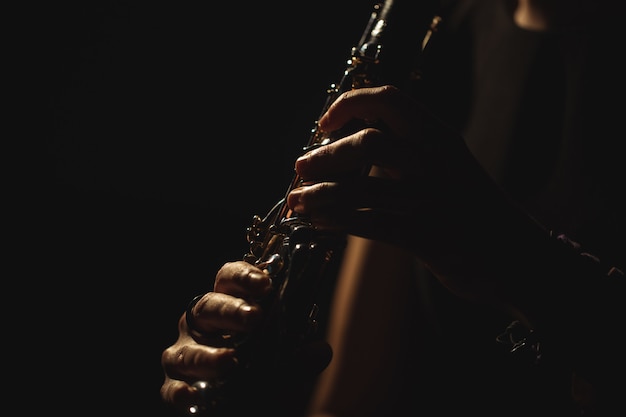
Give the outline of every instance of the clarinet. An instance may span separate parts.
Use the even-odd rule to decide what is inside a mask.
[[[238,370],[226,380],[196,382],[194,386],[203,394],[205,404],[190,407],[189,414],[200,416],[223,416],[238,415],[234,399],[240,391],[264,381],[264,376],[272,375],[278,365],[288,359],[297,347],[319,335],[319,316],[325,312],[328,306],[319,307],[318,300],[328,299],[336,278],[346,243],[346,235],[318,230],[307,217],[292,211],[286,204],[287,195],[294,189],[302,185],[305,179],[295,174],[282,198],[270,210],[265,217],[253,216],[252,225],[246,229],[249,251],[242,259],[266,271],[272,276],[272,289],[270,295],[259,301],[266,314],[266,318],[258,330],[244,335],[228,335],[230,346],[237,347]],[[394,0],[385,0],[374,5],[365,29],[358,43],[352,47],[339,83],[330,84],[325,101],[318,119],[342,93],[354,89],[381,85],[381,60],[385,47],[383,43],[388,26]],[[304,152],[324,146],[345,135],[360,128],[364,124],[348,126],[338,132],[326,132],[320,129],[315,121],[307,143],[303,148]]]
[[[319,309],[314,297],[324,283],[332,283],[346,243],[346,236],[317,230],[307,217],[292,211],[286,204],[287,195],[294,189],[302,185],[305,180],[295,173],[284,195],[263,219],[257,215],[253,216],[252,224],[247,230],[247,239],[250,249],[243,259],[266,270],[272,277],[274,290],[264,306],[270,313],[269,326],[273,327],[273,340],[278,335],[279,345],[290,347],[298,344],[316,333]],[[382,49],[381,39],[393,0],[375,5],[363,34],[358,44],[352,48],[343,76],[338,84],[330,84],[325,102],[318,118],[322,116],[339,95],[351,89],[377,85],[376,75]],[[308,140],[302,151],[306,152],[324,146],[345,135],[348,129],[356,130],[356,126],[351,126],[336,132],[327,132],[320,130],[316,120]],[[268,329],[261,329],[266,334]]]

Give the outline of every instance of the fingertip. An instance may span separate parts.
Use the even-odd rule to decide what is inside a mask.
[[[326,111],[320,118],[317,123],[318,129],[322,130],[326,130],[327,124],[328,126],[328,122],[329,116],[328,118],[328,114]]]
[[[288,194],[287,199],[287,204],[289,208],[298,213],[302,213],[303,211],[302,201],[301,200],[302,190],[298,189],[294,189]]]
[[[164,385],[161,390],[161,396],[165,404],[179,410],[188,410],[192,405],[196,404],[200,401],[202,401],[202,396],[199,391],[183,381],[172,381],[169,383]]]
[[[270,275],[266,272],[263,264],[258,266],[262,271],[255,270],[250,272],[249,275],[250,282],[253,284],[255,289],[258,293],[257,295],[265,295],[271,290],[272,286],[272,280]]]
[[[242,304],[239,308],[239,314],[241,318],[243,326],[247,329],[249,329],[262,321],[263,315],[261,311],[257,308],[248,304]]]

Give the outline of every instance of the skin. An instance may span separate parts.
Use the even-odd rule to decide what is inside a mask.
[[[297,188],[288,197],[288,204],[297,212],[309,215],[318,227],[343,231],[355,236],[386,242],[412,252],[434,272],[451,291],[465,297],[514,306],[515,301],[510,299],[513,288],[502,288],[502,282],[493,260],[496,254],[510,262],[519,261],[508,255],[516,252],[517,246],[506,247],[507,235],[502,232],[515,233],[524,242],[537,244],[546,232],[505,197],[482,169],[467,148],[461,135],[448,129],[410,98],[391,85],[376,88],[348,91],[336,100],[319,122],[321,129],[332,131],[339,128],[352,119],[377,120],[385,126],[384,130],[368,128],[307,153],[296,162],[296,171],[301,177],[318,179],[314,183]],[[363,166],[374,166],[371,176],[359,175]],[[476,242],[476,235],[482,235],[484,243]],[[327,181],[323,179],[338,177],[342,181]],[[404,192],[411,189],[420,189],[419,193]],[[505,282],[505,287],[515,286],[513,282]]]
[[[297,212],[311,215],[316,226],[338,230],[366,239],[365,244],[372,239],[388,243],[401,250],[405,259],[411,254],[423,260],[452,291],[470,298],[485,298],[517,310],[510,294],[520,294],[518,286],[511,282],[502,284],[491,260],[481,258],[481,253],[505,252],[512,249],[500,243],[492,248],[467,249],[477,246],[473,238],[479,231],[501,242],[502,221],[507,223],[507,230],[519,230],[521,237],[530,240],[541,230],[506,200],[478,165],[466,147],[461,136],[447,129],[417,104],[394,87],[386,86],[351,91],[343,94],[319,121],[322,130],[334,130],[353,118],[382,121],[386,130],[367,128],[305,155],[296,162],[295,169],[303,178],[318,178],[288,195],[288,205]],[[205,337],[190,334],[184,315],[179,322],[179,339],[162,353],[162,362],[166,375],[161,394],[165,401],[183,410],[200,400],[198,392],[189,385],[195,381],[226,376],[237,367],[236,350],[225,344],[220,334],[250,331],[260,320],[262,312],[256,300],[268,293],[271,285],[271,278],[260,269],[241,261],[224,264],[217,274],[213,291],[206,294],[193,309],[193,324]],[[317,374],[329,361],[328,353],[312,367],[310,374]],[[416,195],[401,191],[422,183],[422,192]],[[374,166],[371,176],[361,176],[362,166]],[[339,176],[343,181],[324,181]],[[480,195],[484,198],[465,198],[470,195]],[[468,222],[476,225],[469,228],[463,225]],[[505,211],[505,216],[491,214]],[[454,239],[440,238],[454,234]]]
[[[197,342],[219,343],[219,334],[224,331],[233,332],[248,331],[252,329],[254,323],[259,321],[261,313],[257,304],[251,301],[264,295],[270,290],[271,282],[269,275],[245,262],[232,262],[224,265],[217,274],[213,292],[207,294],[196,305],[194,309],[196,327],[204,333],[217,335],[211,341],[196,339],[190,334],[184,315],[179,319],[179,339],[162,353],[162,364],[166,374],[166,379],[161,390],[161,394],[165,401],[172,404],[178,404],[177,409],[186,410],[190,406],[201,401],[201,395],[189,385],[198,380],[208,380],[227,374],[236,368],[237,362],[234,348],[225,346],[217,347]]]
[[[350,238],[343,269],[340,274],[336,299],[343,301],[332,317],[328,340],[337,358],[349,357],[357,348],[380,352],[383,337],[371,341],[371,329],[356,330],[351,341],[342,336],[351,326],[350,313],[356,288],[381,282],[375,266],[380,259],[396,267],[395,276],[403,276],[402,270],[407,270],[416,256],[454,293],[466,298],[487,302],[510,313],[530,327],[552,331],[554,323],[567,321],[568,311],[554,311],[550,301],[559,293],[559,284],[548,285],[548,278],[570,260],[554,256],[545,230],[504,196],[469,152],[461,135],[444,126],[417,103],[391,86],[355,90],[344,93],[319,121],[320,130],[334,131],[353,119],[379,122],[309,153],[296,160],[295,171],[307,181],[288,196],[288,204],[295,212],[310,215],[317,227],[349,233]],[[179,339],[162,353],[162,364],[166,375],[160,393],[165,402],[183,411],[200,400],[199,393],[189,385],[195,381],[227,376],[237,369],[237,351],[226,344],[220,334],[251,331],[262,319],[263,311],[256,301],[270,290],[271,278],[261,269],[239,261],[225,264],[217,273],[214,288],[199,301],[192,312],[194,326],[209,337],[190,334],[184,313],[179,320]],[[329,411],[341,409],[341,403],[362,406],[353,412],[367,413],[368,402],[359,396],[373,380],[342,381],[341,361],[333,361],[322,375],[310,412],[317,417],[330,416]],[[565,1],[567,13],[559,14],[554,11],[565,6],[560,0],[544,1],[520,0],[514,15],[515,22],[532,31],[572,25],[588,11],[589,3]],[[380,312],[406,292],[403,279],[369,290],[373,296],[360,302],[380,304]],[[323,348],[307,375],[317,375],[330,361],[330,351]],[[386,321],[390,335],[402,320],[390,316]],[[370,168],[370,176],[362,176],[363,168]],[[512,271],[506,265],[518,265],[520,269]],[[535,271],[545,271],[545,277]]]

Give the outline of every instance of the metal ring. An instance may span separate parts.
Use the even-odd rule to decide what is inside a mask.
[[[190,333],[194,336],[198,337],[207,338],[208,336],[207,334],[197,329],[193,323],[193,315],[192,311],[195,306],[198,302],[205,294],[199,294],[192,299],[188,304],[185,315],[186,323]]]

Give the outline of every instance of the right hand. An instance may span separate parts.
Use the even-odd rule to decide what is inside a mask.
[[[188,328],[186,313],[181,314],[178,325],[179,335],[177,341],[162,352],[162,365],[165,375],[165,379],[160,391],[163,401],[186,414],[191,406],[203,403],[203,395],[191,385],[196,381],[224,380],[233,375],[238,369],[238,349],[232,345],[230,336],[250,332],[262,323],[264,312],[257,301],[271,292],[272,278],[264,271],[244,261],[237,261],[224,264],[217,273],[213,290],[203,295],[191,311],[193,316],[190,320],[195,330]],[[288,364],[285,369],[305,371],[299,375],[305,380],[309,380],[327,366],[330,359],[330,350],[327,344],[313,346],[312,354],[308,349],[304,349],[297,364]],[[259,398],[264,397],[263,393],[271,383],[264,386],[250,387],[254,392],[241,393],[242,397]],[[296,384],[288,379],[284,381],[292,389]]]

